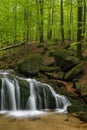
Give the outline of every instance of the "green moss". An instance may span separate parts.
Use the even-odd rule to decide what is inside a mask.
[[[79,59],[73,56],[70,56],[69,52],[67,50],[63,49],[59,49],[59,50],[55,52],[54,57],[55,61],[57,65],[58,66],[64,71],[66,72],[76,65],[80,63]]]
[[[79,74],[83,71],[83,63],[82,63],[80,64],[79,64],[74,67],[69,71],[65,74],[64,80],[72,80],[73,79]]]
[[[43,61],[41,56],[38,54],[33,54],[29,55],[26,57],[22,59],[17,63],[17,67],[20,72],[25,74],[26,75],[35,75],[39,72]]]
[[[52,67],[45,66],[41,66],[41,67],[40,71],[43,72],[53,72],[54,70],[54,68]]]

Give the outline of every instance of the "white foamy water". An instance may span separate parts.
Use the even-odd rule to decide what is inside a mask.
[[[46,114],[50,111],[52,110],[52,111],[60,113],[67,113],[67,107],[71,105],[71,104],[67,98],[65,96],[57,94],[53,88],[49,85],[48,84],[39,82],[34,79],[27,78],[23,78],[13,75],[9,73],[1,71],[0,74],[2,74],[2,79],[1,77],[2,83],[0,96],[1,94],[0,107],[0,114],[6,114],[4,115],[16,118],[30,118],[32,119],[37,117],[42,116]],[[24,86],[22,85],[21,87],[21,85],[24,81]],[[21,84],[19,83],[22,82]],[[27,83],[27,87],[26,85]]]
[[[33,119],[40,117],[47,114],[47,112],[39,111],[34,110],[36,111],[22,111],[24,110],[20,111],[19,110],[17,111],[9,111],[5,113],[5,115],[10,117],[18,119],[22,118],[26,118]]]

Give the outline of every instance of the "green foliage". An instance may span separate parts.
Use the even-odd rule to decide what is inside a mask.
[[[39,40],[41,24],[40,26],[40,20],[44,21],[43,22],[43,29],[44,35],[43,33],[44,40],[48,39],[48,44],[54,44],[55,39],[60,40],[61,40],[61,29],[60,25],[61,21],[60,10],[60,1],[56,0],[44,0],[43,4],[43,14],[40,14],[39,10],[41,5],[40,4],[39,0],[4,0],[0,0],[0,46],[6,45],[6,46],[10,44],[22,42],[23,40],[27,40],[27,36],[29,41],[34,41]],[[76,40],[77,38],[77,0],[72,1],[68,0],[63,0],[64,24],[63,26],[64,30],[64,35],[65,39],[67,39]],[[72,49],[73,47],[76,51],[76,44],[78,43],[73,43],[71,46]],[[84,34],[83,32],[82,35],[84,35],[86,37],[87,30]],[[49,40],[48,38],[47,34],[48,36],[49,34]],[[84,3],[83,4],[84,6]]]

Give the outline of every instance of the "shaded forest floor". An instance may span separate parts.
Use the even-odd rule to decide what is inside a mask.
[[[44,64],[48,64],[50,62],[54,62],[54,58],[53,57],[49,55],[50,51],[54,51],[52,50],[62,48],[64,47],[59,44],[50,44],[44,43],[40,45],[39,46],[38,42],[31,42],[33,43],[23,44],[17,47],[13,47],[9,49],[5,49],[1,51],[0,52],[0,69],[4,69],[4,70],[8,69],[12,69],[17,70],[16,66],[18,61],[22,58],[26,56],[28,56],[28,55],[33,53],[33,54],[37,53],[41,55],[42,55],[42,56],[44,60]],[[86,61],[87,57],[86,59],[87,55],[87,48],[85,48],[83,52],[83,56],[85,57],[85,60],[81,61],[84,62],[84,69],[82,75],[79,75],[77,78],[78,80],[79,78],[80,82],[86,84],[87,82],[87,59]],[[64,82],[64,83],[67,87],[67,91],[72,93],[76,94],[75,89],[72,88],[72,82]],[[66,46],[69,45],[69,40],[66,45]]]

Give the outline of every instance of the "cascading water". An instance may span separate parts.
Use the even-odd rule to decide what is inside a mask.
[[[53,89],[50,85],[36,81],[35,79],[31,79],[21,78],[17,76],[15,76],[9,73],[5,72],[1,72],[2,77],[1,79],[2,83],[0,87],[0,97],[1,95],[0,108],[1,112],[6,111],[8,114],[13,116],[15,114],[10,113],[10,111],[16,113],[16,116],[21,116],[20,111],[21,111],[23,117],[31,115],[39,115],[47,109],[50,110],[57,110],[59,112],[67,113],[67,108],[70,104],[71,105],[68,99],[64,96],[58,95]],[[26,109],[26,111],[23,115],[23,110],[24,112]]]

